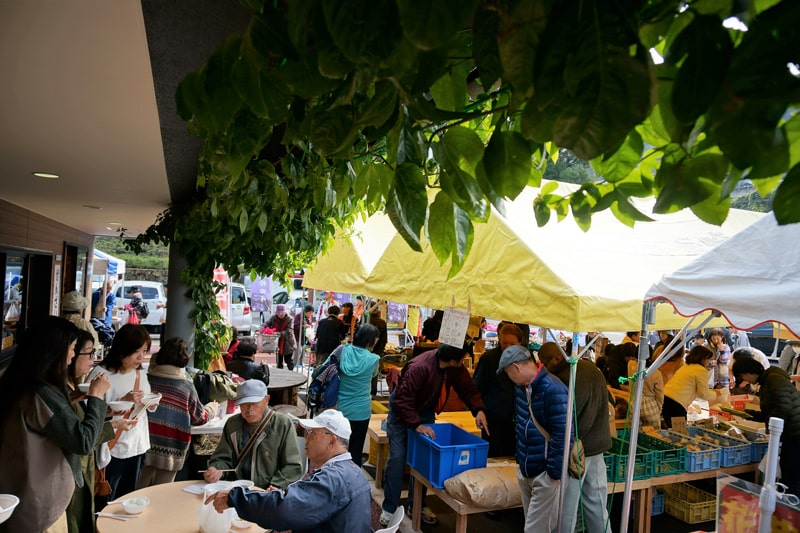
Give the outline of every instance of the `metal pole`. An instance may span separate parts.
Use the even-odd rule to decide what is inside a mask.
[[[784,422],[781,418],[770,417],[769,422],[769,427],[770,433],[766,465],[765,477],[760,496],[759,505],[760,509],[759,528],[759,533],[769,533],[771,530],[771,520],[776,504],[776,496],[775,483],[780,443],[780,438],[783,431]]]
[[[628,532],[628,519],[631,503],[632,489],[639,424],[640,404],[636,399],[641,397],[643,388],[642,372],[646,369],[646,362],[649,357],[649,346],[647,342],[647,331],[648,319],[655,304],[646,301],[643,306],[638,355],[637,379],[635,381],[635,393],[633,397],[634,408],[629,439],[629,449],[627,461],[626,476],[620,532]]]

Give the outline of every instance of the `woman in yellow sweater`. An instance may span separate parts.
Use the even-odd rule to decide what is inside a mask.
[[[671,427],[671,421],[673,417],[681,417],[686,418],[688,406],[697,398],[714,401],[717,397],[721,390],[709,389],[709,370],[708,365],[714,354],[704,346],[695,346],[688,353],[685,360],[685,365],[680,367],[664,387],[664,402],[662,410],[662,415],[667,427]]]

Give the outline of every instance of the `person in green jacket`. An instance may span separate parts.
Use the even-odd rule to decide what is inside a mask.
[[[205,482],[213,483],[224,477],[230,480],[252,480],[256,486],[266,489],[284,489],[302,476],[303,468],[294,425],[288,416],[270,409],[268,405],[269,396],[267,386],[260,380],[250,379],[238,385],[235,403],[241,410],[240,414],[233,415],[226,422],[219,444],[209,460],[209,465],[204,475]],[[252,446],[247,447],[251,436],[255,439]],[[236,471],[224,473],[224,469],[232,469]],[[264,427],[259,431],[263,421]]]

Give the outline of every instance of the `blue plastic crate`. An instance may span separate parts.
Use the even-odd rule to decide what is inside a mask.
[[[721,448],[711,445],[697,440],[691,437],[670,431],[665,430],[660,432],[665,436],[671,439],[674,443],[681,444],[681,441],[687,440],[693,445],[698,447],[701,451],[694,451],[686,450],[686,472],[697,472],[716,469],[720,467]]]
[[[487,464],[489,443],[473,435],[453,424],[446,423],[428,424],[436,432],[436,439],[432,440],[412,430],[408,430],[407,464],[422,474],[434,487],[444,488],[444,481],[466,470],[485,467]]]
[[[769,441],[766,435],[738,426],[735,427],[741,432],[743,436],[751,445],[751,455],[750,462],[760,462],[763,457],[767,454]]]
[[[665,494],[657,492],[652,496],[651,516],[656,516],[664,513],[665,509]]]
[[[729,437],[723,434],[699,427],[688,427],[690,435],[697,437],[704,437],[712,439],[715,442],[709,442],[710,444],[719,445],[721,451],[720,462],[720,466],[727,467],[748,464],[751,460],[751,453],[752,449],[751,444],[747,441]]]

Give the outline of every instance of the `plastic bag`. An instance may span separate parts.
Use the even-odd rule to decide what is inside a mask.
[[[226,509],[223,513],[218,513],[214,507],[212,502],[208,504],[202,504],[198,509],[198,521],[201,533],[228,533],[231,529],[235,513],[235,509],[231,508]],[[203,497],[203,501],[218,491],[211,489],[205,489]]]

